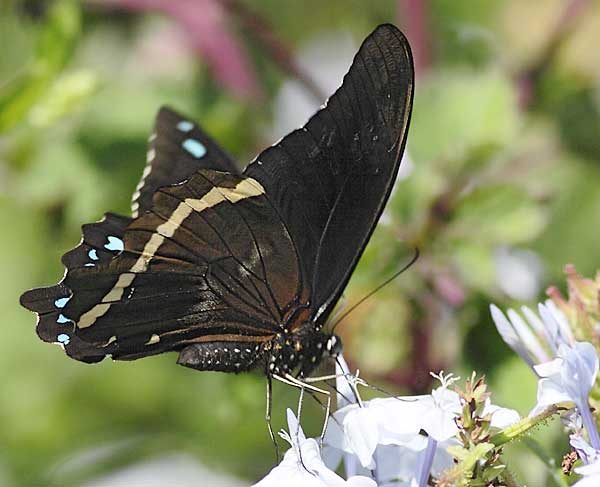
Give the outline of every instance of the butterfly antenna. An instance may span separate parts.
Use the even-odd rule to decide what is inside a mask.
[[[353,311],[364,302],[375,294],[395,279],[401,274],[411,267],[418,259],[420,255],[419,249],[415,246],[415,252],[413,258],[404,266],[370,292],[364,296],[339,317],[334,323],[332,327],[332,331],[334,331],[338,324]]]

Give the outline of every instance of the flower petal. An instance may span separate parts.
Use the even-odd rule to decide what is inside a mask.
[[[563,360],[560,358],[556,358],[556,359],[546,362],[539,364],[534,365],[534,369],[539,377],[550,377],[554,375],[559,374],[563,365]]]
[[[528,351],[518,335],[512,325],[501,310],[492,303],[490,307],[491,314],[496,327],[504,342],[526,362],[531,367],[533,367],[534,362]]]
[[[572,396],[573,400],[581,406],[585,403],[586,407],[590,391],[594,384],[598,373],[599,363],[598,356],[594,347],[591,343],[585,342],[576,342],[572,348],[562,344],[558,354],[564,358],[564,362],[563,377],[565,390]]]
[[[378,430],[378,425],[375,417],[367,406],[362,408],[357,408],[349,412],[344,419],[344,432],[350,448],[358,457],[363,467],[374,468],[373,455],[379,439]]]
[[[521,419],[519,413],[513,409],[503,408],[492,404],[488,398],[482,414],[483,415],[491,414],[491,426],[499,429],[505,428],[517,422]]]
[[[530,327],[525,322],[517,312],[511,309],[508,309],[507,314],[509,319],[526,350],[528,351],[529,355],[533,357],[534,362],[537,363],[546,361],[550,358],[542,346],[538,337],[532,332]]]
[[[350,487],[378,487],[374,480],[364,476],[354,476],[347,479],[346,485]]]
[[[335,369],[337,377],[336,382],[337,398],[338,410],[345,406],[352,403],[354,399],[354,392],[351,387],[349,380],[346,376],[350,374],[349,368],[341,353],[336,361]]]

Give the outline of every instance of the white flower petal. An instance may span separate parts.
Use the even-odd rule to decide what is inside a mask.
[[[344,376],[350,374],[349,367],[341,354],[336,361],[335,372],[337,376],[336,381],[337,398],[338,410],[354,401],[354,392],[350,386],[348,378]]]
[[[594,462],[590,464],[578,467],[574,469],[576,473],[584,476],[582,479],[575,483],[572,487],[597,487],[600,483],[600,458]]]
[[[348,485],[346,481],[326,466],[322,460],[317,442],[311,438],[301,443],[301,460],[293,447],[286,452],[282,461],[279,465],[273,468],[267,476],[253,486],[255,487],[279,487],[284,484],[287,487],[343,487]],[[373,484],[363,483],[358,485],[372,486]]]
[[[344,433],[351,451],[355,453],[359,459],[362,466],[369,468],[374,468],[373,455],[379,439],[377,422],[369,407],[355,408],[347,414],[344,419]]]
[[[572,487],[598,487],[599,484],[600,486],[600,475],[594,475],[596,476],[589,477],[585,477],[580,480],[571,486]]]
[[[432,391],[432,395],[430,399],[424,399],[422,402],[423,406],[419,422],[420,428],[424,430],[434,439],[440,443],[452,437],[457,433],[458,429],[454,420],[456,416],[460,414],[461,410],[460,398],[458,394],[442,386]]]
[[[298,421],[293,411],[288,407],[286,412],[287,416],[288,430],[293,442],[293,446],[296,448],[306,440],[305,434],[300,426]]]
[[[321,457],[319,446],[313,438],[307,440],[292,410],[288,409],[287,414],[289,433],[283,436],[291,442],[292,446],[285,454],[281,463],[272,469],[268,475],[256,484],[255,487],[267,487],[285,485],[289,487],[344,487],[347,482],[326,466]]]
[[[375,481],[367,477],[361,476],[353,476],[348,479],[345,485],[352,487],[378,487]]]
[[[326,466],[332,470],[336,470],[340,464],[342,460],[343,456],[343,450],[335,447],[329,444],[324,444],[321,450],[321,456]]]
[[[547,340],[549,337],[548,331],[546,325],[540,318],[537,314],[528,307],[524,305],[521,307],[521,311],[525,317],[529,325],[537,336],[544,336]]]
[[[554,354],[556,354],[558,348],[563,341],[562,334],[558,323],[554,315],[548,307],[540,303],[538,306],[538,311],[543,320],[545,327],[545,332],[548,344]]]
[[[535,365],[534,368],[535,371],[539,377],[550,377],[554,375],[559,374],[563,365],[563,360],[560,358],[556,358],[556,359],[543,363]]]
[[[424,413],[422,421],[422,428],[434,439],[439,442],[447,440],[457,434],[458,428],[454,420],[456,416],[455,414],[438,409],[431,409]]]
[[[500,429],[505,428],[517,422],[521,419],[519,413],[513,409],[503,408],[492,404],[488,398],[483,411],[483,415],[491,414],[491,426]]]
[[[396,479],[405,480],[410,480],[415,474],[419,463],[420,453],[401,447],[393,445],[383,446],[378,447],[375,455],[377,467],[377,475],[379,483],[386,485]]]
[[[600,460],[600,452],[592,447],[581,434],[571,434],[569,443],[572,447],[577,453],[578,457],[587,464],[590,464]]]
[[[590,475],[600,475],[600,458],[594,462],[590,464],[577,467],[574,469],[576,473],[587,476]]]
[[[566,392],[570,394],[574,401],[580,406],[587,404],[589,393],[595,382],[598,373],[599,363],[598,357],[595,348],[591,343],[585,342],[576,342],[574,346],[570,347],[563,345],[559,349],[559,356],[562,356],[564,360],[563,379]]]
[[[286,487],[300,487],[304,486],[311,487],[323,487],[323,482],[315,476],[302,467],[293,448],[290,448],[286,453],[281,463],[272,469],[269,474],[252,487],[278,487],[282,485],[286,485]]]
[[[543,378],[538,382],[537,402],[538,406],[542,406],[546,407],[550,405],[565,402],[572,401],[571,397],[565,391],[563,385],[559,382],[550,378]]]
[[[507,313],[509,319],[525,348],[533,358],[535,363],[543,362],[549,359],[548,355],[541,344],[539,338],[532,332],[530,328],[516,311],[509,309]]]
[[[562,337],[562,341],[570,345],[574,344],[575,340],[571,328],[565,315],[560,310],[552,300],[548,299],[544,303],[546,307],[551,313],[554,319],[559,326],[560,334]]]
[[[443,442],[438,443],[431,471],[431,474],[437,477],[447,470],[456,465],[454,457],[446,449],[451,446],[460,446],[460,441],[456,438],[451,438]]]
[[[578,408],[588,409],[588,397],[591,389],[595,382],[599,367],[598,358],[594,347],[588,342],[575,342],[573,347],[561,343],[558,350],[558,356],[555,360],[536,366],[536,372],[543,378],[538,382],[537,403],[530,415],[537,414],[548,406],[562,402],[574,402]]]
[[[498,307],[491,303],[490,308],[491,314],[496,327],[504,342],[514,351],[531,367],[533,366],[534,362],[528,351],[513,327],[504,314]]]
[[[440,408],[447,412],[450,412],[456,414],[460,414],[462,410],[459,394],[454,391],[450,390],[445,387],[439,387],[433,390],[431,395],[435,404],[435,406]]]
[[[422,399],[430,396],[418,396],[414,397],[392,398],[380,398],[369,401],[369,407],[376,418],[379,425],[382,436],[390,438],[397,434],[400,437],[417,435],[420,430],[419,419],[421,415],[422,405]]]

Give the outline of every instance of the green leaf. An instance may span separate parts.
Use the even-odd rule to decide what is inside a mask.
[[[545,211],[524,190],[512,185],[496,185],[478,188],[466,195],[459,202],[456,209],[453,222],[448,231],[454,237],[467,238],[471,241],[492,245],[505,244],[516,244],[530,241],[542,231],[546,224],[547,219]]]
[[[45,92],[56,75],[61,71],[71,55],[80,32],[80,10],[77,2],[70,0],[60,0],[53,3],[48,12],[46,21],[36,40],[35,54],[21,76],[0,88],[0,134],[20,123],[30,110]]]
[[[52,125],[59,119],[80,106],[83,101],[87,100],[94,91],[96,87],[96,80],[92,72],[83,70],[65,74],[61,76],[54,82],[36,105],[32,108],[30,117],[32,124],[38,127],[47,127]]]
[[[505,146],[516,136],[520,124],[514,85],[508,77],[496,71],[480,73],[465,71],[438,72],[422,83],[416,93],[409,145],[410,154],[417,160],[439,161],[448,171],[448,161],[462,165],[465,154],[480,146]]]
[[[490,248],[465,240],[461,240],[454,243],[454,245],[451,249],[452,258],[461,275],[462,280],[472,288],[488,290],[495,286],[496,273],[496,269],[493,252]]]

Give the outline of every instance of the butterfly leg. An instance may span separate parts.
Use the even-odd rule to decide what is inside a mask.
[[[302,407],[304,397],[305,387],[301,387],[300,390],[298,406],[297,411],[297,424],[296,429],[295,436],[299,444],[298,438],[299,438]],[[298,454],[300,462],[307,472],[308,470],[304,464],[302,456],[302,450],[300,447],[298,450]]]
[[[265,417],[270,437],[273,443],[275,449],[276,459],[276,463],[279,463],[279,451],[278,444],[275,437],[272,427],[271,419],[272,405],[272,380],[270,375],[267,375],[267,381],[266,404],[266,413]]]
[[[320,443],[322,444],[327,427],[331,406],[331,393],[328,391],[315,386],[309,383],[304,379],[297,378],[290,374],[286,374],[283,376],[273,375],[273,378],[292,386],[301,389],[301,396],[305,389],[310,392],[324,394],[327,398],[326,414],[320,438]]]
[[[313,377],[309,377],[302,379],[304,382],[309,383],[313,383],[322,382],[324,381],[336,379],[342,377],[346,377],[350,374],[333,374],[329,375]]]

